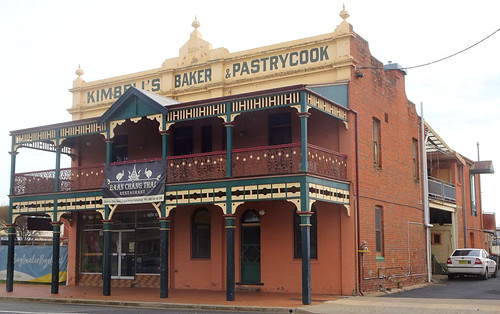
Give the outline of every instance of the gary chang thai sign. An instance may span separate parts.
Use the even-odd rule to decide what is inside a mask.
[[[166,176],[166,165],[165,161],[149,162],[128,164],[112,165],[105,166],[105,180],[102,187],[103,195],[103,205],[124,204],[131,204],[161,202],[164,198],[164,188]]]

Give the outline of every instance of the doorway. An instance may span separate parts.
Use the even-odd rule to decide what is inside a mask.
[[[261,284],[261,268],[260,229],[260,218],[258,213],[254,210],[249,210],[242,215],[241,226],[241,283],[248,284]]]
[[[135,230],[118,230],[112,232],[111,259],[112,266],[111,273],[113,279],[134,279],[135,273]]]

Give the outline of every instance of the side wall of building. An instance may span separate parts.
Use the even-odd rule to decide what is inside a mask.
[[[405,74],[399,70],[384,71],[382,63],[371,56],[367,42],[358,36],[351,40],[351,53],[358,66],[376,68],[359,70],[364,76],[357,76],[353,73],[349,89],[350,108],[358,112],[359,178],[359,194],[360,244],[365,240],[370,252],[363,254],[361,266],[361,290],[371,290],[379,288],[388,288],[420,282],[426,280],[426,241],[422,200],[421,173],[415,176],[412,161],[414,157],[412,147],[416,139],[420,144],[419,121],[414,105],[407,100],[405,92]],[[374,153],[373,126],[374,120],[378,121],[378,151],[380,158],[378,163],[374,161]],[[376,207],[380,210],[380,222],[376,222]],[[379,246],[377,251],[377,236],[381,237]]]

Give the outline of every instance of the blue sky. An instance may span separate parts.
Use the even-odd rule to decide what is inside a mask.
[[[159,68],[164,60],[178,56],[178,50],[187,41],[192,30],[191,24],[196,14],[201,24],[200,31],[213,48],[226,47],[230,53],[331,32],[342,21],[338,15],[344,2],[355,32],[369,42],[371,53],[384,64],[390,61],[409,67],[433,61],[452,54],[473,44],[500,28],[500,0],[473,1],[383,1],[364,0],[344,1],[254,1],[250,2],[228,1],[93,1],[12,1],[0,0],[0,37],[2,48],[0,63],[0,88],[4,113],[0,125],[0,145],[4,152],[0,157],[0,204],[8,204],[10,165],[10,140],[9,131],[71,120],[71,116],[66,111],[72,104],[70,89],[79,63],[85,72],[83,80],[92,81],[152,69]],[[451,148],[473,160],[477,160],[477,142],[480,142],[480,159],[491,160],[500,170],[500,57],[500,32],[473,48],[445,61],[428,66],[409,70],[406,79],[407,98],[415,103],[419,113],[421,101],[424,105],[424,117]],[[19,150],[17,172],[54,168],[54,156],[33,156],[26,150]],[[500,186],[499,174],[482,176],[483,211],[500,213],[500,207],[495,202],[495,194]]]

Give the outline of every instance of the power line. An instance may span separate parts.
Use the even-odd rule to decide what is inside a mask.
[[[464,49],[446,57],[430,62],[419,65],[407,67],[397,68],[401,70],[405,70],[412,69],[427,66],[450,58],[462,53],[476,46],[491,37],[495,34],[500,31],[500,28],[499,28],[486,37],[472,45]],[[357,68],[360,69],[386,69],[383,67],[369,67],[361,66]]]

